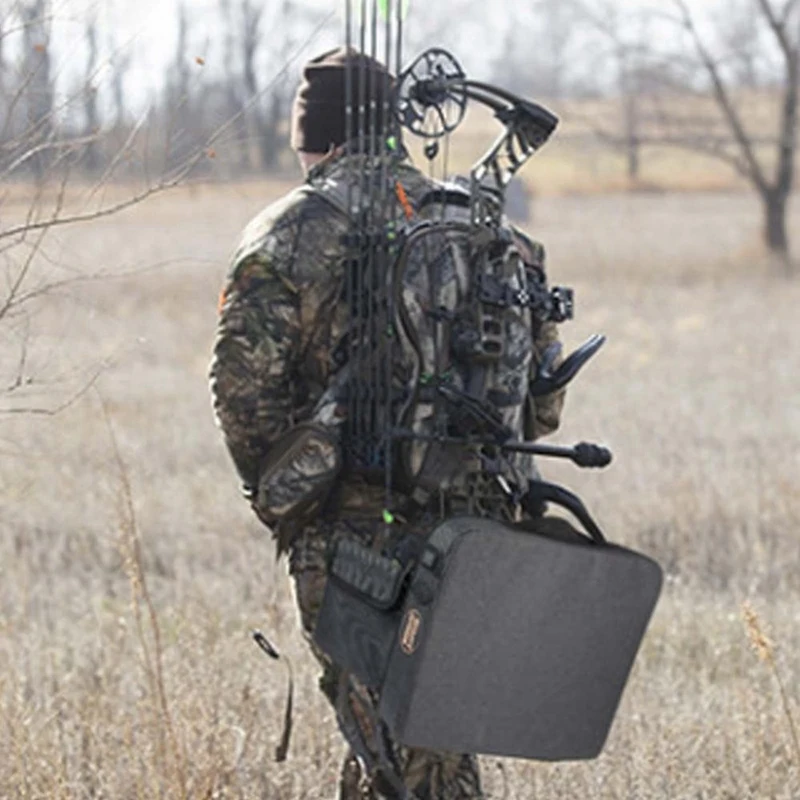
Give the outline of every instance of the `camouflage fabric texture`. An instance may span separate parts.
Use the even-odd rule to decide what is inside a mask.
[[[303,629],[311,635],[324,590],[327,546],[338,536],[354,536],[370,542],[382,526],[384,491],[339,468],[331,444],[343,422],[340,414],[320,403],[333,378],[333,349],[346,330],[349,314],[344,302],[345,265],[342,240],[349,227],[346,213],[325,198],[325,186],[335,186],[352,173],[346,158],[337,155],[313,168],[306,183],[266,209],[249,224],[234,255],[221,298],[219,322],[210,373],[214,412],[252,508],[274,533],[279,554],[287,552]],[[320,652],[314,652],[324,669],[320,686],[335,708],[340,726],[351,750],[342,767],[340,797],[347,800],[397,796],[396,788],[382,775],[375,744],[375,699]],[[387,743],[406,788],[419,800],[474,800],[483,796],[475,757],[406,749]],[[520,436],[539,437],[557,428],[564,398],[562,392],[542,398],[525,397],[510,420]],[[273,468],[281,462],[294,428],[305,423],[324,425],[332,439],[315,440],[295,448],[287,479],[283,486]],[[396,175],[413,207],[436,185],[407,162],[398,165]],[[542,324],[525,356],[524,371],[534,371],[548,346],[558,339],[554,324]],[[275,506],[291,511],[293,486],[320,499],[333,490],[322,514],[319,505],[312,505],[312,515],[275,514]],[[528,239],[527,259],[544,271],[544,250]],[[413,527],[417,520],[400,518],[400,522]]]
[[[253,499],[253,504],[260,517],[268,526],[277,527],[285,520],[297,521],[314,517],[322,508],[342,466],[342,457],[337,432],[316,424],[300,423],[274,443],[262,464],[257,490]]]
[[[402,304],[409,343],[406,349],[419,353],[414,377],[421,386],[417,401],[405,416],[404,426],[430,438],[439,431],[443,414],[461,436],[493,435],[479,414],[459,410],[460,398],[475,398],[491,410],[497,424],[518,438],[536,438],[556,428],[564,392],[534,402],[527,389],[545,352],[556,340],[556,325],[551,322],[540,323],[532,308],[522,305],[482,302],[476,288],[476,276],[513,296],[530,296],[534,282],[543,281],[544,249],[515,230],[503,248],[498,250],[496,238],[488,238],[486,229],[475,231],[470,222],[470,208],[455,202],[449,205],[428,202],[418,215],[422,222],[435,223],[411,237],[403,257]],[[514,486],[524,492],[536,469],[531,454],[508,454],[494,463],[492,470],[487,470],[474,446],[421,440],[406,447],[410,483],[431,494],[444,496],[448,505],[465,513],[496,518],[517,514],[503,486]],[[442,400],[442,391],[455,398],[451,401]]]

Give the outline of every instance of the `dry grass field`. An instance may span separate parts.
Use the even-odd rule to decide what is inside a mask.
[[[280,187],[253,185],[177,191],[107,220],[51,233],[37,269],[54,280],[103,271],[103,280],[67,283],[32,306],[25,375],[35,379],[3,397],[0,413],[0,798],[202,798],[333,799],[342,746],[331,714],[315,687],[317,668],[300,636],[283,563],[276,564],[268,536],[240,499],[233,471],[211,416],[206,380],[219,286],[240,228]],[[563,429],[552,441],[602,440],[614,448],[616,460],[606,472],[583,473],[568,465],[543,464],[544,473],[580,491],[612,539],[657,556],[669,577],[604,753],[596,762],[556,765],[484,759],[488,797],[549,800],[796,800],[800,795],[800,751],[790,724],[800,722],[800,283],[772,277],[758,247],[759,208],[748,194],[560,195],[536,200],[530,230],[549,245],[551,279],[577,289],[577,319],[562,328],[568,347],[601,330],[610,342],[570,390]],[[295,730],[287,762],[274,764],[286,686],[286,665],[266,659],[248,638],[251,628],[261,627],[292,662],[295,682]],[[776,649],[755,654],[740,612],[748,600]],[[49,409],[70,398],[102,367],[97,383],[57,415],[9,414],[9,403]],[[7,337],[0,349],[0,374],[13,376],[19,353]]]

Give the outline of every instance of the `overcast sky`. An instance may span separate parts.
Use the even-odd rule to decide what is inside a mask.
[[[128,80],[129,98],[134,105],[144,105],[150,92],[162,84],[166,69],[175,52],[178,0],[53,0],[55,21],[54,55],[60,90],[65,91],[80,78],[86,58],[86,46],[83,33],[87,16],[94,12],[100,21],[102,59],[107,63],[117,52],[130,52],[133,56],[133,66]],[[486,57],[492,38],[498,43],[503,22],[511,18],[531,18],[531,0],[489,0],[471,3],[468,25],[458,27],[460,36],[449,35],[448,16],[459,13],[465,0],[441,0],[436,4],[419,0],[411,0],[405,23],[409,37],[431,27],[442,26],[441,44],[453,50],[470,74],[481,74],[488,62]],[[212,72],[220,67],[223,52],[218,0],[186,0],[190,13],[191,32],[188,58],[194,69]],[[302,0],[303,5],[313,7],[325,22],[312,38],[308,29],[296,33],[296,40],[305,46],[292,48],[295,63],[288,79],[292,79],[301,63],[343,39],[343,0]],[[280,67],[273,54],[279,50],[283,31],[267,29],[264,49],[262,85],[268,82]],[[614,5],[627,14],[641,7],[665,7],[665,0],[614,0]],[[688,0],[688,4],[701,14],[711,8],[723,8],[734,0]],[[0,10],[12,7],[15,0],[0,0]],[[197,55],[206,61],[202,69],[194,62]],[[103,83],[102,69],[96,82]],[[479,46],[482,39],[487,41],[487,47]],[[406,50],[406,60],[413,54]]]

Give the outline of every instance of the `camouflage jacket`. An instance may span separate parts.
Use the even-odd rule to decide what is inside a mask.
[[[347,217],[319,193],[349,174],[346,157],[337,157],[319,165],[310,172],[307,182],[264,210],[247,226],[234,256],[221,298],[219,322],[210,373],[214,410],[247,495],[251,498],[259,479],[261,465],[275,440],[299,423],[309,421],[332,376],[331,353],[347,325],[348,313],[341,299],[344,276],[343,236],[349,227]],[[564,391],[542,398],[528,398],[520,437],[537,438],[558,428]],[[407,162],[399,164],[397,176],[412,205],[437,185]],[[533,369],[538,363],[546,347],[558,339],[554,323],[543,324],[533,345]],[[544,249],[526,238],[529,259],[544,269]]]

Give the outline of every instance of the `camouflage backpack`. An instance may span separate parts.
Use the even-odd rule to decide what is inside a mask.
[[[534,469],[531,454],[506,454],[491,446],[515,438],[532,438],[530,385],[539,369],[552,367],[560,352],[557,343],[535,356],[534,347],[544,324],[563,321],[572,315],[572,292],[565,288],[547,289],[541,248],[509,225],[473,225],[469,190],[459,183],[435,185],[412,209],[399,183],[388,189],[400,196],[404,213],[386,221],[358,217],[358,188],[345,181],[329,180],[311,189],[352,219],[343,300],[349,309],[350,325],[333,352],[337,374],[322,403],[347,407],[343,446],[347,467],[380,484],[389,475],[392,485],[424,504],[437,497],[448,510],[502,518],[526,490]],[[374,170],[375,181],[384,180],[390,171]]]

